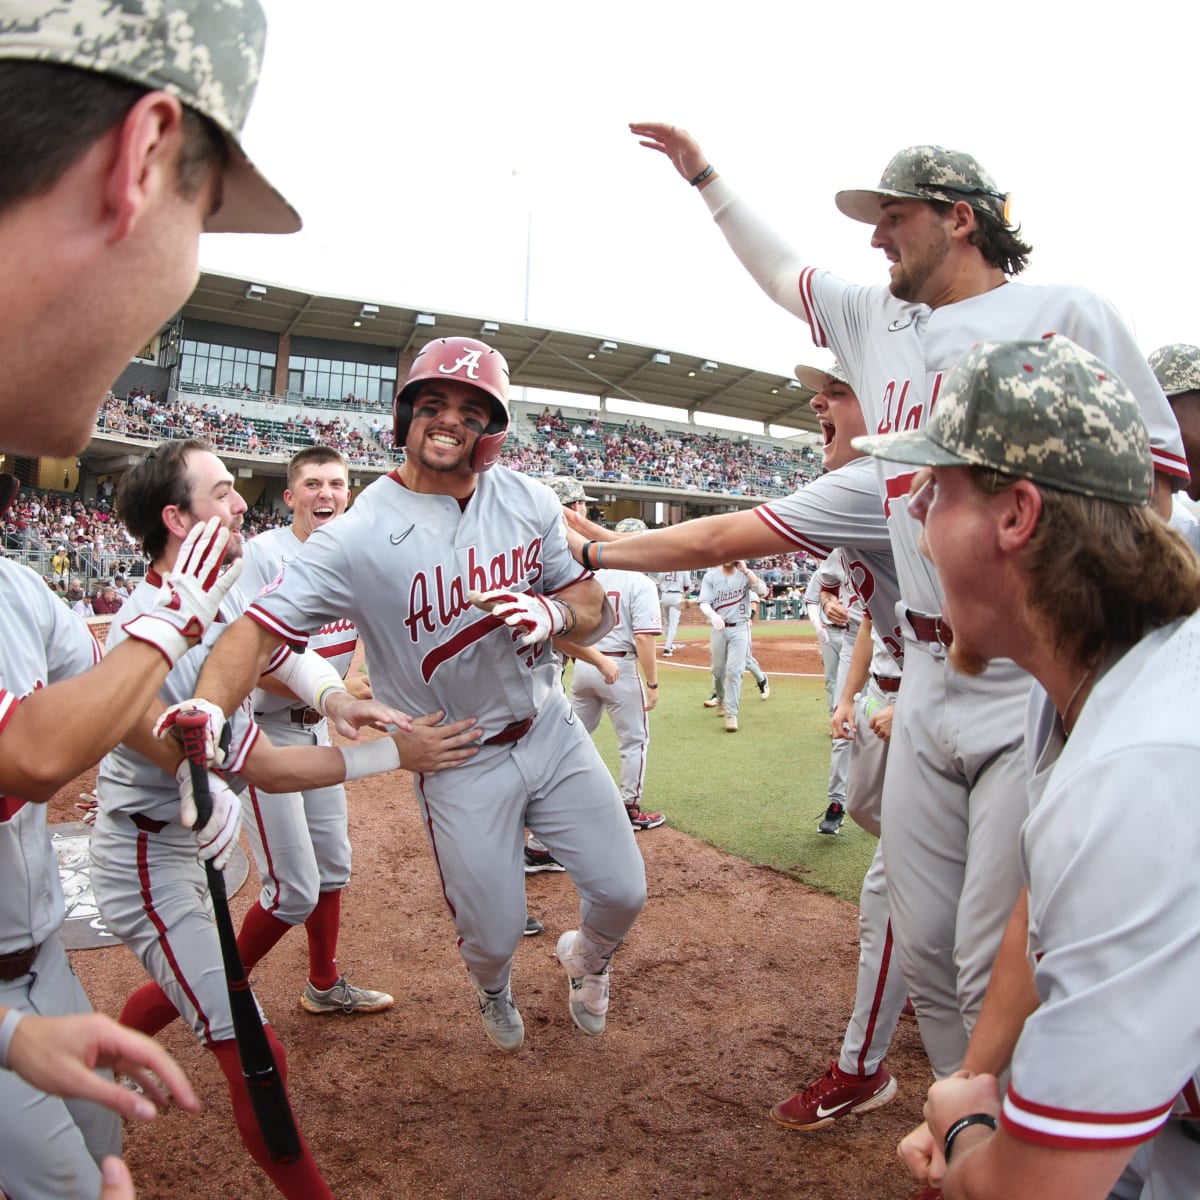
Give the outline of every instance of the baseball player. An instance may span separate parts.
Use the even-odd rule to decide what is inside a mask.
[[[883,1063],[905,1006],[907,989],[892,952],[892,937],[886,880],[881,850],[878,845],[861,887],[859,913],[860,950],[854,1007],[837,1057],[820,1077],[769,1110],[774,1122],[796,1131],[825,1128],[844,1116],[872,1111],[892,1101],[898,1086]],[[873,630],[869,615],[862,622],[842,693],[830,722],[836,738],[849,741],[851,748],[847,777],[846,808],[855,821],[877,838],[880,833],[883,781],[893,717],[899,693],[901,667]]]
[[[294,925],[303,924],[307,934],[310,973],[299,1003],[310,1013],[377,1013],[391,1007],[394,999],[388,993],[349,984],[336,965],[342,891],[349,880],[351,859],[345,789],[340,785],[278,796],[261,794],[252,786],[243,793],[245,824],[262,885],[258,904],[248,910],[237,941],[247,973]],[[279,577],[285,563],[314,531],[344,513],[349,499],[349,478],[346,460],[333,448],[316,446],[299,451],[290,461],[284,500],[294,517],[291,525],[262,533],[246,543],[241,591],[253,597]],[[261,686],[252,697],[255,720],[275,745],[332,745],[324,717],[285,689],[271,691]],[[357,633],[351,621],[339,620],[326,624],[309,641],[309,649],[319,653],[345,680],[357,645]]]
[[[718,700],[717,711],[724,716],[726,732],[737,732],[742,678],[745,671],[748,646],[749,597],[751,593],[761,598],[766,595],[766,585],[742,560],[728,561],[707,571],[701,583],[699,609],[711,622],[710,646],[713,680]]]
[[[664,657],[671,657],[675,652],[675,643],[680,619],[683,609],[686,605],[686,597],[692,586],[692,574],[686,571],[657,572],[653,576],[659,588],[662,621],[665,626],[665,638],[662,652]]]
[[[945,615],[954,624],[954,653],[977,665],[1003,655],[1027,667],[1036,679],[1028,709],[1029,811],[1020,833],[1020,863],[1028,903],[1017,908],[972,1045],[1000,1036],[994,1058],[934,1084],[925,1107],[929,1130],[901,1145],[915,1174],[958,1198],[1061,1195],[1099,1200],[1140,1181],[1144,1197],[1194,1197],[1199,1168],[1200,1066],[1193,988],[1200,964],[1194,863],[1200,851],[1200,805],[1194,784],[1200,756],[1194,709],[1178,702],[1200,686],[1200,563],[1180,537],[1146,509],[1153,485],[1150,440],[1133,395],[1106,364],[1059,335],[1046,340],[981,344],[950,373],[926,429],[865,439],[867,451],[923,470],[909,504],[943,584]],[[1152,796],[1173,816],[1169,838],[1152,822],[1129,821],[1129,795]],[[1003,1097],[995,1073],[1010,1060],[1011,1074]]]
[[[91,841],[91,878],[96,901],[108,927],[135,953],[153,980],[132,995],[121,1020],[147,1033],[178,1012],[213,1054],[226,1078],[240,1137],[255,1160],[285,1197],[332,1196],[306,1146],[297,1163],[272,1162],[254,1116],[238,1053],[205,872],[196,855],[223,867],[236,840],[242,814],[236,794],[247,782],[274,794],[329,785],[400,764],[399,744],[390,737],[343,751],[317,745],[274,748],[242,708],[230,723],[232,740],[224,760],[225,778],[210,775],[214,816],[197,837],[188,829],[193,820],[189,766],[173,743],[157,740],[145,721],[101,762],[97,790],[99,805]],[[118,647],[154,601],[163,564],[169,562],[192,527],[214,517],[230,532],[230,553],[240,553],[240,523],[246,507],[226,466],[200,442],[165,442],[122,477],[116,509],[150,561],[150,568],[112,624],[108,644]],[[203,656],[244,602],[232,592],[202,647],[179,659],[159,693],[167,705],[191,695]],[[359,701],[378,721],[406,725],[405,716],[372,702]],[[271,663],[277,673],[308,670],[312,664],[282,660]],[[269,1026],[266,1032],[286,1080],[286,1056]],[[322,673],[333,676],[332,690],[342,689],[337,675],[321,665]],[[410,769],[421,765],[406,748]],[[300,686],[296,674],[288,673],[289,686]],[[453,751],[443,765],[453,765]]]
[[[1196,502],[1200,497],[1200,347],[1181,343],[1174,343],[1160,348],[1149,356],[1148,362],[1166,395],[1179,425],[1191,478],[1187,494],[1193,503],[1190,510],[1180,492],[1175,493],[1171,524],[1182,532],[1194,549],[1200,550],[1200,523],[1196,519]]]
[[[840,695],[845,666],[852,654],[862,615],[861,603],[854,605],[852,592],[847,588],[840,549],[835,549],[821,564],[809,580],[804,598],[810,621],[817,632],[824,670],[826,695],[831,719]],[[849,757],[851,742],[834,726],[831,751],[827,807],[818,825],[819,833],[835,835],[839,833],[844,820]]]
[[[749,610],[746,624],[747,638],[745,669],[754,680],[762,701],[769,700],[771,692],[769,680],[753,653],[753,627],[760,609],[760,598],[752,593],[748,597]],[[716,679],[714,674],[712,691],[708,700],[704,701],[704,707],[716,708],[721,700],[717,690]]]
[[[477,715],[483,735],[478,755],[461,770],[416,776],[419,802],[462,953],[474,983],[485,1033],[502,1050],[515,1053],[523,1043],[524,1023],[511,995],[512,958],[526,921],[521,831],[528,826],[567,869],[581,894],[580,927],[560,936],[556,953],[568,977],[568,1009],[574,1024],[591,1036],[604,1032],[608,1007],[611,959],[645,902],[644,868],[617,788],[563,692],[546,640],[560,635],[588,644],[605,635],[614,620],[601,587],[573,561],[567,547],[560,504],[539,484],[504,468],[492,469],[508,431],[507,366],[499,352],[472,338],[443,338],[429,343],[415,359],[394,405],[396,444],[406,446],[406,463],[367,488],[334,527],[316,530],[286,566],[275,589],[260,597],[220,640],[201,677],[198,692],[231,712],[278,644],[304,644],[309,632],[334,619],[353,619],[364,641],[375,693],[388,703]]]
[[[667,155],[686,180],[695,182],[736,254],[769,296],[810,324],[816,345],[832,348],[858,393],[869,430],[920,429],[938,399],[946,372],[969,347],[986,338],[1036,336],[1055,328],[1094,351],[1135,390],[1150,429],[1162,512],[1169,508],[1170,480],[1188,476],[1177,428],[1161,390],[1119,317],[1105,301],[1084,289],[1059,286],[1025,287],[1010,280],[1025,267],[1030,250],[1007,220],[1006,198],[973,157],[938,147],[911,147],[896,154],[876,188],[838,193],[841,211],[874,227],[872,242],[891,263],[888,287],[858,287],[807,265],[761,222],[713,168],[687,132],[668,125],[641,124],[631,127],[646,145]],[[918,525],[906,514],[910,470],[885,463],[878,476],[878,495],[886,510],[904,603],[884,637],[904,638],[906,702],[897,713],[885,785],[883,842],[897,950],[936,1076],[958,1069],[1001,936],[1019,890],[1016,847],[1026,770],[1021,753],[1021,718],[1030,677],[1006,660],[993,661],[983,676],[970,679],[948,674],[946,649],[954,631],[942,621],[940,584],[917,547]],[[850,513],[820,480],[789,501],[792,531],[817,541]],[[687,567],[690,555],[636,554],[624,543],[606,566]],[[734,543],[737,553],[764,553],[759,537]],[[715,548],[708,522],[696,522],[711,554]],[[857,532],[842,544],[865,545]]]
[[[14,454],[75,456],[87,443],[104,393],[129,360],[180,306],[194,286],[200,230],[283,232],[299,228],[299,217],[252,167],[238,143],[260,69],[266,26],[257,0],[177,0],[140,9],[63,1],[7,0],[0,26],[0,157],[5,167],[0,211],[0,319],[5,351],[0,396],[5,448]],[[113,1035],[110,1023],[86,1014],[87,1004],[54,936],[64,904],[40,802],[105,753],[146,708],[170,666],[169,650],[195,642],[220,602],[215,590],[205,598],[203,584],[218,560],[196,552],[201,533],[167,578],[156,626],[160,636],[152,641],[137,636],[82,678],[71,674],[93,664],[91,637],[41,607],[47,589],[3,565],[0,613],[6,631],[0,655],[0,857],[0,951],[6,960],[0,998],[10,1071],[0,1072],[0,1188],[12,1197],[97,1196],[103,1182],[93,1159],[103,1142],[119,1151],[119,1131],[43,1094],[78,1096],[129,1112],[116,1088],[81,1074],[103,1064],[145,1079],[142,1067],[154,1068],[180,1103],[193,1107],[191,1091],[170,1062],[133,1034]],[[123,1167],[110,1188],[106,1163],[105,1194],[130,1193]],[[121,304],[80,304],[81,296],[123,296]],[[51,331],[70,313],[72,336],[66,343]],[[37,974],[20,967],[32,950]],[[36,1069],[24,1050],[36,1044]]]
[[[621,797],[635,832],[661,826],[666,820],[662,813],[642,811],[641,802],[650,736],[649,715],[657,703],[658,684],[655,639],[661,632],[659,603],[651,579],[640,573],[601,570],[595,574],[613,608],[615,625],[593,648],[617,663],[618,678],[610,684],[593,664],[577,659],[573,671],[570,694],[571,707],[589,734],[593,733],[606,709],[618,738]],[[625,518],[615,528],[617,533],[644,532],[647,526],[637,518]]]

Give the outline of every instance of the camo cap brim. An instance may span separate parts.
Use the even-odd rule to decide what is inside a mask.
[[[841,213],[861,222],[874,225],[880,220],[880,201],[884,198],[911,199],[951,203],[965,201],[978,211],[986,213],[1008,225],[1008,196],[1000,191],[989,173],[969,154],[935,145],[920,145],[906,148],[897,153],[886,167],[877,187],[839,191],[834,198]]]
[[[815,395],[821,391],[833,380],[848,385],[848,380],[842,367],[836,362],[825,368],[808,366],[803,364],[796,365],[794,369],[794,375],[801,384]]]
[[[1148,362],[1165,394],[1170,397],[1193,391],[1200,391],[1200,347],[1191,344],[1173,343],[1160,348],[1149,355]]]
[[[851,445],[869,455],[916,466],[980,466],[1056,489],[1141,507],[1149,504],[1154,482],[1149,436],[1136,400],[1125,385],[1102,361],[1059,334],[1037,341],[998,342],[976,345],[950,372],[925,430],[854,438]]]
[[[223,175],[222,202],[203,227],[210,232],[292,233],[303,224],[297,212],[254,166],[241,145],[240,137],[260,74],[267,24],[258,0],[5,0],[0,15],[0,59],[39,61],[117,76],[150,91],[165,90],[215,123],[224,135],[231,155]]]

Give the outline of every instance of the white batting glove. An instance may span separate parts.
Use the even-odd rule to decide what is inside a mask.
[[[128,636],[155,646],[173,666],[203,635],[214,619],[220,606],[242,569],[242,562],[237,560],[218,576],[230,534],[215,516],[205,523],[193,526],[182,545],[172,570],[165,575],[155,606],[121,626]]]
[[[471,603],[503,620],[508,626],[525,630],[525,636],[519,640],[519,645],[526,646],[545,641],[564,632],[566,628],[567,614],[563,605],[554,600],[548,600],[537,594],[519,593],[503,590],[492,590],[483,592],[467,591],[467,597]]]
[[[215,869],[222,870],[231,856],[237,841],[242,815],[240,801],[220,776],[210,771],[208,781],[213,811],[208,822],[196,832],[198,848],[197,856],[200,862],[211,861]],[[194,829],[198,820],[189,760],[185,758],[176,769],[176,777],[180,791],[180,821],[185,827]]]
[[[210,767],[220,767],[224,761],[224,753],[220,745],[225,722],[225,714],[218,706],[202,698],[191,698],[168,707],[155,722],[152,734],[161,741],[173,735],[177,718],[181,712],[203,711],[208,719],[208,724],[205,749],[207,762]],[[183,822],[190,828],[195,819],[195,813],[193,809],[191,820]]]

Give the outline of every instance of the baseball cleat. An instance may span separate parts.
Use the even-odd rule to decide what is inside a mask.
[[[793,1130],[812,1130],[825,1128],[843,1116],[870,1111],[884,1106],[896,1096],[897,1084],[882,1063],[873,1075],[864,1078],[843,1073],[835,1062],[831,1062],[824,1074],[802,1091],[773,1106],[769,1115],[777,1124]]]
[[[763,681],[758,684],[758,688],[761,700],[765,701],[769,699],[771,692],[769,679],[764,677]]]
[[[527,845],[524,850],[524,874],[534,874],[544,872],[562,872],[566,869],[547,851],[532,850]]]
[[[335,1013],[375,1013],[391,1008],[394,1002],[393,997],[385,992],[361,988],[349,984],[344,977],[340,977],[332,987],[323,991],[315,988],[309,980],[299,1003],[307,1012],[320,1015]]]
[[[522,1018],[512,998],[511,984],[507,985],[497,994],[488,993],[475,983],[481,1019],[487,1036],[497,1047],[506,1053],[515,1053],[521,1048],[524,1038],[524,1026]]]
[[[527,915],[524,928],[523,935],[527,937],[539,935],[544,932],[544,924],[534,917]]]
[[[736,733],[739,727],[737,717],[731,715],[726,717],[725,724],[725,732]]]
[[[664,647],[662,652],[664,657],[672,657],[674,653],[674,647]]]
[[[716,693],[713,693],[710,697],[703,702],[703,706],[707,708],[714,708],[719,706],[720,700]]]
[[[844,805],[837,801],[831,801],[828,806],[824,815],[818,825],[818,832],[822,834],[839,834],[845,815]]]
[[[665,823],[665,815],[660,813],[646,813],[635,805],[627,805],[626,809],[631,823],[635,831],[641,831],[657,827]]]
[[[567,974],[569,982],[568,1006],[572,1020],[586,1035],[597,1036],[604,1032],[609,998],[611,969],[608,964],[600,974],[588,974],[582,959],[575,953],[577,930],[568,930],[561,935],[556,946],[555,955]]]

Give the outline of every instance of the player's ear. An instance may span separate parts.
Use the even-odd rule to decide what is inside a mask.
[[[180,100],[165,91],[154,91],[140,97],[117,128],[112,158],[107,167],[104,194],[108,242],[116,245],[129,237],[155,196],[175,187],[178,155],[182,144],[183,116]]]
[[[180,538],[185,538],[193,523],[190,517],[177,505],[168,505],[163,508],[161,516],[162,522],[170,535]]]
[[[951,238],[968,239],[978,226],[978,219],[974,209],[965,201],[956,201],[952,207],[949,214],[951,225],[950,234]]]
[[[1001,502],[998,514],[999,527],[998,532],[999,544],[1002,549],[1010,552],[1022,549],[1032,537],[1037,527],[1042,511],[1042,497],[1036,485],[1028,480],[1017,480],[1013,486],[997,494],[996,499]]]

